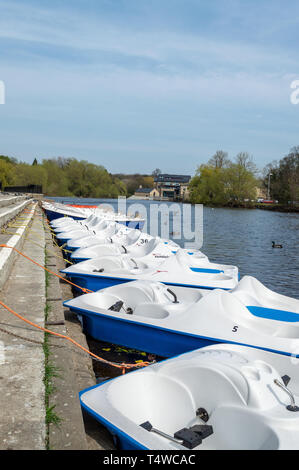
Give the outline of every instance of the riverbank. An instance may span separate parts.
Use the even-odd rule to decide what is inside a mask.
[[[244,204],[210,205],[205,204],[204,207],[211,208],[245,209],[257,209],[280,212],[291,213],[299,213],[299,205],[283,204],[254,203],[244,203]],[[59,197],[50,197],[47,199],[68,204],[72,204],[75,200],[79,205],[79,201],[82,205],[87,205],[92,203],[95,204],[99,201],[101,201],[101,204],[112,202],[114,205],[118,200],[118,198],[100,199],[91,198]],[[144,203],[142,202],[151,203],[176,203],[189,204],[194,205],[188,200],[179,200],[173,201],[167,198],[150,198],[144,199],[137,197],[129,197],[125,199],[131,204],[136,203]]]
[[[271,204],[259,204],[255,206],[258,209],[274,211],[279,212],[295,213],[299,213],[299,205],[295,205]]]
[[[256,209],[272,211],[278,212],[293,213],[299,213],[299,205],[283,204],[256,203],[247,203],[243,204],[234,204],[218,205],[214,205],[210,204],[210,205],[205,204],[204,206],[208,208],[231,209]]]
[[[92,361],[88,354],[78,350],[74,345],[45,331],[45,329],[72,338],[88,350],[88,345],[79,321],[63,309],[62,301],[73,296],[70,286],[62,280],[44,270],[45,267],[56,274],[65,264],[59,249],[53,246],[53,240],[40,208],[34,202],[28,210],[20,212],[5,228],[5,245],[13,246],[13,237],[18,239],[17,250],[37,263],[32,262],[14,250],[2,247],[0,253],[12,258],[1,288],[1,297],[0,356],[2,393],[0,397],[0,406],[3,411],[0,424],[0,450],[99,450],[115,448],[110,434],[82,414],[78,394],[80,390],[96,384]]]

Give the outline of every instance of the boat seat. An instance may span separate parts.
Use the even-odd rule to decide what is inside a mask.
[[[116,293],[118,297],[122,300],[129,306],[133,308],[137,307],[142,304],[147,304],[151,305],[157,303],[155,287],[160,283],[149,283],[141,281],[137,281],[135,282],[120,286],[116,286],[115,288],[110,288],[110,293]]]
[[[154,427],[172,435],[179,430],[183,428],[196,417],[196,410],[191,396],[183,384],[169,377],[160,375],[153,372],[142,372],[137,374],[127,374],[122,382],[122,390],[120,395],[117,381],[112,381],[107,392],[111,406],[138,426],[142,423],[149,421]]]
[[[159,319],[167,318],[169,316],[169,312],[159,304],[151,303],[146,303],[142,304],[138,304],[133,313],[135,316]]]
[[[262,307],[270,309],[274,309],[282,311],[298,313],[299,315],[299,303],[297,299],[294,299],[272,291],[255,278],[250,276],[244,276],[235,288],[231,292],[234,297],[239,299],[244,305],[249,306]]]

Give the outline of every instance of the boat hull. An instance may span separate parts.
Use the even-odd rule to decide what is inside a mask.
[[[185,334],[180,332],[154,327],[150,325],[131,322],[124,320],[116,319],[103,315],[96,315],[92,312],[87,313],[75,308],[70,308],[75,313],[81,315],[82,319],[83,331],[94,339],[135,349],[155,354],[162,357],[173,357],[177,355],[207,346],[219,343],[222,341],[212,338],[207,338],[196,335]]]
[[[99,290],[128,282],[136,281],[136,279],[121,278],[117,277],[101,276],[95,276],[84,274],[70,273],[67,277],[75,284],[85,289],[95,292]],[[212,290],[216,289],[229,290],[229,289],[218,287],[212,287],[204,285],[178,284],[180,283],[167,282],[159,281],[166,285],[190,288]],[[81,293],[82,293],[81,289],[75,288]]]
[[[45,209],[47,217],[50,222],[53,220],[54,220],[65,217],[64,215],[58,212],[47,209]],[[71,218],[75,220],[83,220],[87,217],[73,216],[72,214]]]

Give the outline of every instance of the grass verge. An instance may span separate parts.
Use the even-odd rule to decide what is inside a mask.
[[[59,377],[59,370],[51,361],[51,353],[50,348],[49,339],[51,335],[45,331],[44,338],[44,342],[43,347],[45,359],[44,383],[45,387],[45,404],[46,414],[45,418],[46,428],[46,449],[50,451],[50,446],[49,437],[50,433],[49,431],[51,425],[59,426],[62,420],[55,411],[55,405],[50,405],[50,399],[51,395],[55,392],[55,387],[53,384],[53,380],[55,377]],[[47,322],[49,316],[50,310],[50,305],[46,302],[44,313],[45,318],[45,322]],[[49,280],[50,274],[45,270],[45,275],[46,297],[47,299],[47,291],[49,284]],[[47,263],[47,252],[45,248],[45,266]]]

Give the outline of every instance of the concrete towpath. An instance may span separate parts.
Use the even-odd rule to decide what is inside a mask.
[[[45,449],[46,426],[45,421],[45,405],[44,370],[43,333],[18,319],[0,306],[0,383],[1,387],[0,402],[1,415],[0,426],[0,449],[25,450],[29,449],[36,450]],[[8,281],[1,292],[1,300],[12,309],[39,325],[44,326],[45,292],[45,273],[37,266],[29,262],[19,255],[16,259]],[[45,256],[44,249],[44,231],[41,219],[35,216],[32,227],[39,236],[41,248],[33,244],[28,240],[24,242],[23,252],[43,265]]]
[[[79,351],[66,341],[45,333],[19,319],[0,305],[0,446],[0,450],[99,450],[115,448],[110,434],[93,420],[82,413],[77,392],[96,383],[90,355]],[[71,287],[56,276],[46,274],[42,268],[29,261],[19,254],[14,253],[14,261],[3,286],[0,291],[0,300],[11,309],[36,324],[58,333],[71,337],[88,349],[87,343],[78,319],[62,306],[62,301],[73,296]],[[60,250],[53,246],[51,234],[44,220],[41,209],[38,208],[31,220],[31,226],[24,230],[20,251],[40,264],[57,273],[64,265]],[[47,366],[54,370],[46,388]],[[57,422],[50,417],[56,416]]]

